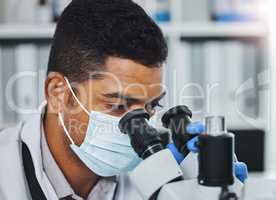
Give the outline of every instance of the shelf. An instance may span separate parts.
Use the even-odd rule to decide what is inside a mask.
[[[177,36],[198,38],[205,37],[266,37],[268,32],[266,26],[262,23],[253,22],[251,23],[208,23],[189,23],[169,24],[163,23],[159,25],[163,31],[165,35],[170,36],[176,35]],[[4,40],[7,39],[51,39],[54,33],[55,28],[55,24],[33,25],[2,24],[0,27],[0,39]]]
[[[206,37],[204,38],[213,37],[223,37],[221,38],[230,37],[266,37],[268,33],[267,27],[262,23],[258,22],[230,23],[209,23],[195,23],[173,24],[160,24],[160,28],[161,27],[165,35],[176,35],[184,37],[192,37],[197,38]]]
[[[1,25],[0,26],[0,39],[51,39],[53,36],[55,28],[55,24],[31,25],[33,24],[28,25],[10,24],[3,24]]]

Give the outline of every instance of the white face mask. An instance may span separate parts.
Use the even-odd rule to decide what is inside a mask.
[[[71,137],[64,124],[62,113],[58,113],[59,119],[63,128],[71,143],[70,147],[74,152],[80,159],[89,169],[95,173],[100,176],[107,177],[117,175],[121,173],[133,170],[141,161],[141,160],[135,152],[132,147],[130,143],[130,139],[128,135],[121,133],[118,126],[120,119],[121,118],[99,112],[93,111],[89,112],[81,103],[76,96],[70,85],[69,81],[65,78],[66,81],[71,92],[75,99],[83,110],[89,115],[89,121],[87,130],[85,138],[83,143],[79,146],[76,145]]]

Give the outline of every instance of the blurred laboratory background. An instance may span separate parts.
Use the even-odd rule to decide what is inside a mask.
[[[239,160],[247,163],[252,176],[276,177],[276,124],[276,77],[274,49],[276,45],[276,18],[275,12],[276,4],[275,0],[135,0],[135,2],[142,6],[148,13],[160,26],[166,36],[169,48],[169,54],[164,81],[167,92],[167,96],[164,101],[165,109],[178,104],[185,104],[193,110],[193,120],[201,120],[207,115],[225,115],[227,123],[227,128],[237,135],[235,147]],[[12,125],[26,117],[30,111],[39,106],[43,100],[43,87],[52,37],[55,29],[55,24],[63,10],[70,1],[66,0],[0,0],[0,129]]]

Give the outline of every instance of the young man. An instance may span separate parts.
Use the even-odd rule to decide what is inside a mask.
[[[134,169],[141,161],[130,144],[130,137],[120,132],[118,125],[120,118],[130,110],[142,108],[152,116],[165,92],[162,86],[162,67],[167,57],[167,48],[165,39],[160,29],[142,9],[130,0],[73,0],[63,13],[58,23],[53,42],[49,60],[47,80],[45,82],[45,94],[47,102],[38,113],[33,114],[28,121],[20,123],[15,127],[7,129],[0,133],[0,200],[27,200],[31,199],[40,200],[76,199],[101,200],[138,200],[143,199],[129,180],[128,172]],[[197,169],[187,164],[184,159],[184,165],[188,168]]]
[[[0,133],[0,199],[6,200],[51,199],[87,199],[91,200],[120,199],[141,199],[140,195],[133,188],[126,174],[139,164],[140,160],[132,148],[128,136],[121,134],[118,130],[118,122],[121,116],[132,109],[143,108],[151,115],[154,113],[160,99],[165,95],[161,85],[162,67],[167,57],[167,46],[162,32],[141,7],[129,0],[73,0],[63,13],[58,23],[54,37],[48,65],[48,75],[45,84],[45,95],[48,103],[42,108],[40,113],[32,115],[29,120]]]

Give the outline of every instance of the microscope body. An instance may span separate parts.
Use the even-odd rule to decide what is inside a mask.
[[[174,158],[169,149],[164,149],[147,158],[134,169],[130,174],[130,180],[135,186],[138,191],[143,198],[144,199],[150,199],[158,193],[163,186],[169,183],[177,180],[181,180],[183,174],[181,168]]]
[[[221,192],[221,189],[218,187],[208,187],[198,184],[196,177],[192,179],[186,180],[170,183],[163,186],[158,195],[157,200],[186,200],[184,199],[193,200],[218,200]],[[233,185],[229,187],[230,191],[235,192],[239,200],[276,200],[276,180],[270,179],[253,178],[249,178],[244,184],[235,178]]]
[[[158,195],[154,198],[160,200],[177,200],[190,199],[197,200],[208,199],[212,200],[218,199],[221,191],[220,187],[208,187],[200,185],[197,181],[198,171],[198,160],[197,155],[193,153],[189,153],[180,165],[176,162],[173,156],[169,150],[163,150],[155,154],[145,160],[130,173],[130,179],[144,200],[151,199],[158,191]],[[234,191],[239,197],[242,191],[243,185],[238,179],[235,179],[234,183],[230,188],[230,190]]]
[[[196,179],[185,180],[164,185],[160,191],[157,199],[160,200],[181,200],[185,199],[200,200],[215,200],[219,199],[219,198],[221,191],[220,187],[208,187],[200,185],[197,183],[197,179],[195,178]],[[237,180],[232,187],[231,190],[236,193],[239,198],[242,195],[243,185],[239,180]]]
[[[204,200],[202,199],[211,200],[215,200],[219,199],[219,196],[221,192],[221,187],[208,187],[198,184],[198,159],[198,155],[193,153],[189,153],[180,165],[183,175],[184,180],[176,182],[171,183],[164,185],[160,191],[157,200],[165,200],[169,199],[176,200],[190,199],[195,200]],[[242,194],[244,184],[239,180],[235,177],[234,183],[229,189],[237,194],[239,198]]]

